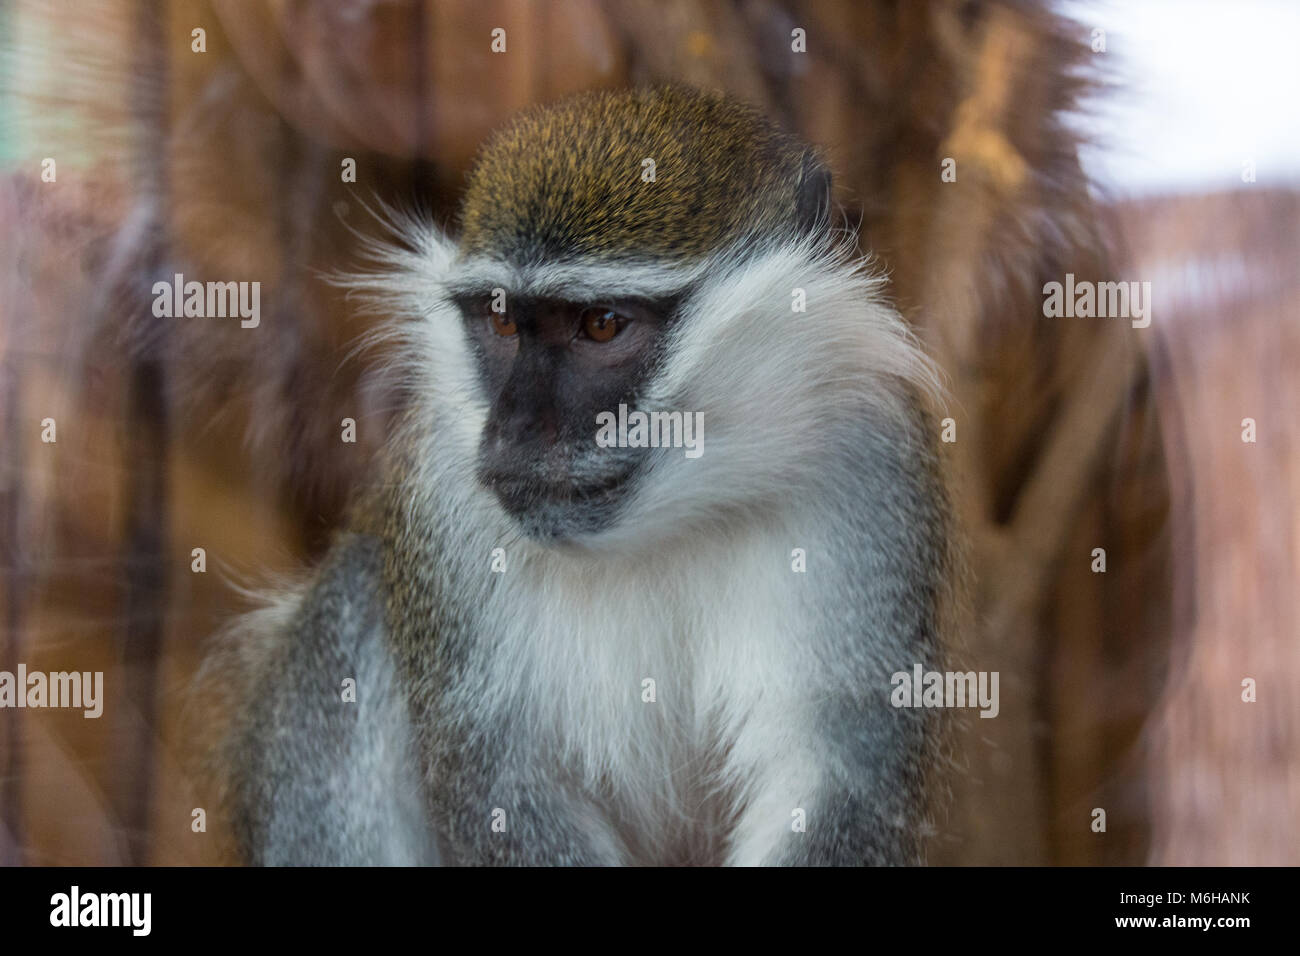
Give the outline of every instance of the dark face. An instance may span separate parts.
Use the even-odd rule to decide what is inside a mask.
[[[597,531],[613,523],[644,459],[645,449],[600,447],[596,440],[598,412],[617,412],[620,402],[634,408],[637,395],[651,375],[674,310],[671,302],[629,301],[575,302],[551,299],[505,298],[503,311],[493,311],[492,295],[458,297],[470,341],[478,356],[481,379],[491,407],[479,450],[478,477],[530,537],[551,541]]]

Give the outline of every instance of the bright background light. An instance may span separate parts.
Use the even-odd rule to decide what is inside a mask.
[[[1254,160],[1258,186],[1300,186],[1300,0],[1131,0],[1123,2],[1062,2],[1061,9],[1078,21],[1087,39],[1096,26],[1106,31],[1107,64],[1114,80],[1084,124],[1095,145],[1085,150],[1084,163],[1098,182],[1115,195],[1211,191],[1240,188],[1243,161]]]

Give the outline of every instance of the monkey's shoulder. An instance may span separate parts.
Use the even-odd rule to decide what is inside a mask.
[[[381,590],[382,545],[375,537],[350,533],[339,536],[319,567],[301,585],[270,595],[264,607],[238,621],[231,636],[248,681],[255,721],[327,722],[333,703],[354,689],[362,674],[377,670],[375,658],[383,656],[383,597]]]
[[[298,629],[333,635],[339,651],[351,648],[382,623],[383,609],[382,580],[383,542],[369,533],[345,532],[338,537],[310,583],[299,608]]]
[[[409,713],[396,666],[385,639],[382,542],[374,536],[347,532],[338,537],[314,575],[301,587],[283,596],[274,614],[246,629],[243,638],[261,646],[257,675],[243,713],[227,743],[231,797],[243,855],[250,861],[266,863],[410,863],[436,860],[436,851],[426,824],[415,770],[417,760]]]

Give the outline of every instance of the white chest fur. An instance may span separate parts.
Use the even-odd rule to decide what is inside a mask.
[[[767,771],[767,765],[808,725],[796,629],[807,626],[808,616],[801,607],[805,576],[791,569],[792,543],[784,533],[772,530],[696,543],[689,553],[674,551],[651,558],[603,560],[528,548],[505,572],[481,610],[486,669],[480,687],[493,689],[490,700],[477,702],[522,717],[536,733],[530,742],[548,763],[538,773],[565,772],[609,801],[614,811],[652,841],[665,842],[694,824],[716,825],[719,803],[722,817]],[[517,754],[515,766],[528,763],[528,755]]]

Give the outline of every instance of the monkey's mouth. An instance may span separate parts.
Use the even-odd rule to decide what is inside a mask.
[[[485,486],[494,492],[509,511],[526,511],[537,504],[599,505],[616,496],[630,481],[632,474],[630,470],[592,481],[583,482],[553,482],[489,472],[481,473],[480,479]]]
[[[551,481],[484,470],[479,473],[479,481],[493,493],[504,510],[517,521],[527,535],[542,540],[554,540],[602,530],[611,523],[634,476],[633,468],[592,480],[578,481]]]

